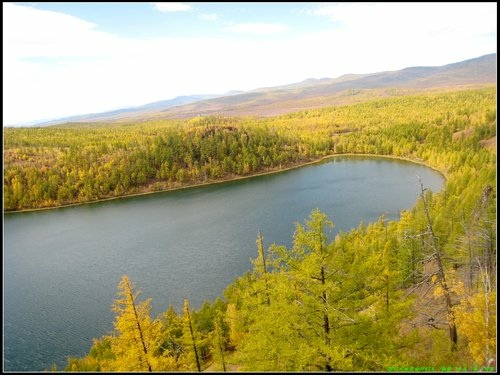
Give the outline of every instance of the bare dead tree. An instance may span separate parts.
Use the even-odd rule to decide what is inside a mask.
[[[465,213],[462,214],[462,225],[464,229],[464,235],[461,241],[461,246],[466,248],[468,257],[468,290],[472,291],[475,272],[475,258],[482,252],[482,264],[487,270],[488,277],[492,277],[496,268],[494,241],[494,222],[488,219],[487,209],[492,197],[493,189],[490,185],[486,185],[480,197],[477,201],[472,211],[471,217],[469,221],[466,220]],[[488,281],[491,283],[491,279]]]
[[[457,330],[454,312],[452,308],[451,295],[449,286],[447,284],[443,265],[441,252],[440,252],[437,238],[433,228],[425,195],[425,190],[423,184],[420,179],[421,191],[420,196],[421,196],[428,225],[428,229],[431,237],[431,242],[433,250],[433,256],[436,262],[438,270],[437,271],[438,281],[442,289],[446,304],[447,312],[447,317],[450,339],[452,343],[452,350],[455,350],[458,339]]]
[[[485,306],[485,338],[486,336],[485,345],[485,357],[487,362],[490,358],[491,351],[490,348],[490,339],[491,339],[489,331],[490,313],[490,302],[489,300],[492,289],[490,279],[489,272],[487,267],[483,267],[478,257],[477,260],[480,271],[481,279],[484,288]]]

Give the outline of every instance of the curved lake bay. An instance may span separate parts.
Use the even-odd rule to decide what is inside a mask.
[[[381,158],[337,157],[329,161],[276,174],[214,185],[53,210],[10,214],[4,216],[4,371],[37,371],[47,369],[54,363],[63,369],[68,356],[83,356],[90,348],[92,340],[112,331],[114,315],[111,308],[121,276],[126,273],[142,292],[142,298],[153,298],[153,317],[173,305],[179,313],[184,298],[189,298],[192,308],[199,308],[203,302],[221,296],[225,287],[251,267],[249,259],[257,255],[255,243],[258,232],[262,230],[266,249],[272,243],[291,245],[295,222],[303,223],[314,208],[320,208],[336,225],[331,235],[354,228],[362,221],[366,223],[375,221],[384,213],[388,219],[397,219],[401,210],[413,207],[419,194],[418,176],[426,186],[437,192],[444,184],[443,176],[427,167],[404,161]]]

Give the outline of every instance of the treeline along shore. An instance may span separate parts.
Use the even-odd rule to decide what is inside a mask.
[[[424,163],[447,176],[443,190],[437,194],[422,186],[419,200],[413,208],[402,212],[398,221],[379,220],[328,239],[328,231],[335,225],[321,210],[314,210],[303,224],[297,224],[291,248],[272,244],[265,248],[262,234],[257,237],[253,268],[228,286],[222,299],[206,303],[198,310],[191,310],[187,298],[182,311],[177,312],[171,307],[157,317],[150,317],[150,300],[138,301],[137,288],[127,276],[122,277],[113,306],[115,312],[114,331],[94,341],[87,356],[68,359],[67,371],[191,371],[195,370],[302,371],[489,371],[495,370],[496,335],[496,87],[379,99],[360,104],[309,110],[268,118],[199,117],[188,120],[155,121],[126,125],[67,125],[43,128],[4,128],[4,208],[11,211],[52,207],[220,181],[273,172],[339,155],[372,155],[401,158]]]
[[[125,274],[118,286],[119,292],[113,306],[115,311],[114,330],[94,342],[88,354],[81,358],[69,358],[66,370],[85,371],[418,371],[442,372],[496,370],[496,109],[495,89],[486,89],[380,100],[351,106],[328,108],[257,120],[250,126],[245,119],[234,119],[229,132],[235,134],[237,128],[243,151],[250,141],[250,127],[275,134],[291,163],[301,163],[335,154],[368,154],[417,160],[438,170],[446,176],[445,187],[438,194],[421,185],[419,199],[414,207],[401,213],[398,221],[389,221],[383,217],[373,223],[359,226],[330,240],[328,235],[335,224],[321,210],[314,210],[302,225],[297,223],[291,247],[273,244],[264,246],[265,227],[257,237],[253,268],[227,287],[222,299],[204,303],[200,309],[192,310],[187,299],[181,312],[171,307],[156,317],[150,317],[150,300],[136,299],[137,288]],[[257,146],[254,160],[270,168],[287,165],[286,160],[265,152]],[[214,131],[210,124],[178,131],[217,134],[225,132],[219,124]]]
[[[361,104],[305,111],[269,118],[236,118],[219,116],[199,117],[188,120],[165,120],[123,125],[97,124],[71,124],[48,127],[28,128],[4,128],[4,210],[8,212],[56,207],[224,181],[283,170],[317,161],[327,156],[347,154],[364,154],[399,157],[422,162],[446,174],[449,167],[444,163],[440,165],[418,145],[438,142],[429,132],[439,129],[441,141],[456,141],[458,132],[485,140],[494,136],[494,131],[484,123],[474,131],[482,134],[468,134],[473,130],[468,124],[476,119],[477,101],[494,99],[495,88],[382,99]],[[482,114],[491,120],[497,117],[494,108],[483,110]]]

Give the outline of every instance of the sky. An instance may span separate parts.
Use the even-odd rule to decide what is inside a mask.
[[[250,90],[299,82],[309,78],[336,78],[344,74],[360,74],[403,69],[412,66],[440,66],[496,52],[497,2],[472,3],[266,3],[197,3],[17,3],[3,2],[3,125],[18,125],[76,115],[101,112],[194,94],[221,94],[234,90]]]

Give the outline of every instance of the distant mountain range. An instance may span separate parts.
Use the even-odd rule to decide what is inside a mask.
[[[136,116],[142,113],[148,113],[157,110],[164,110],[171,107],[217,97],[217,95],[193,95],[189,96],[180,96],[173,99],[154,102],[140,106],[120,109],[111,111],[67,117],[39,123],[36,125],[43,126],[58,124],[68,122],[90,122],[119,120],[124,118]]]
[[[435,67],[411,67],[400,70],[366,74],[348,74],[337,78],[307,79],[301,82],[282,86],[258,89],[244,92],[232,91],[223,95],[200,95],[182,96],[169,100],[159,101],[141,106],[100,113],[69,117],[37,124],[41,126],[72,122],[99,122],[136,121],[155,118],[186,118],[213,114],[267,116],[281,114],[305,109],[344,104],[363,101],[375,96],[391,96],[429,90],[455,89],[486,84],[496,84],[497,78],[496,68],[497,64],[496,53],[456,63]]]

